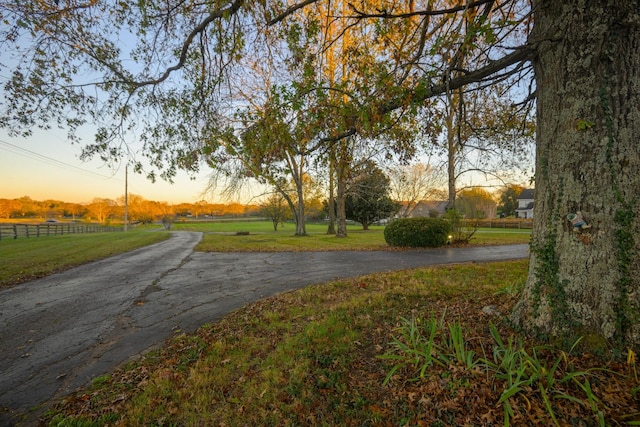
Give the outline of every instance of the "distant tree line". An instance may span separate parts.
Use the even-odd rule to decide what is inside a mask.
[[[91,202],[83,204],[73,203],[50,199],[41,201],[34,200],[27,196],[15,199],[0,199],[0,218],[7,219],[65,219],[89,221],[101,223],[105,223],[122,221],[124,217],[124,196],[116,200],[105,198],[94,198]],[[128,198],[128,217],[130,221],[148,223],[161,220],[166,217],[180,217],[197,219],[208,217],[258,215],[258,206],[251,204],[247,205],[238,203],[210,203],[204,200],[193,203],[170,204],[166,202],[162,202],[147,200],[138,195],[130,194]]]
[[[365,161],[358,169],[354,170],[346,191],[346,211],[347,219],[361,223],[364,229],[377,221],[402,216],[426,216],[412,210],[423,200],[446,200],[446,192],[436,189],[434,181],[425,186],[423,175],[416,178],[415,165],[405,169],[411,174],[405,174],[398,178],[398,168],[390,177],[372,161]],[[281,192],[275,191],[264,195],[254,204],[228,203],[211,203],[205,200],[189,203],[172,204],[149,200],[132,193],[128,198],[128,217],[131,222],[148,223],[170,219],[198,219],[224,217],[258,216],[272,220],[275,230],[286,221],[295,219],[295,213],[299,200],[295,195],[287,203]],[[124,199],[95,198],[89,203],[72,203],[50,199],[38,201],[26,196],[15,199],[0,199],[0,219],[63,219],[90,221],[104,224],[122,221],[124,217]],[[517,207],[517,197],[522,190],[521,186],[509,185],[494,194],[477,187],[460,190],[456,198],[455,209],[462,217],[469,219],[493,218],[497,215],[510,216]],[[322,186],[305,176],[307,192],[303,194],[305,206],[305,219],[309,221],[321,221],[329,217],[329,203]],[[429,212],[429,217],[445,213]]]

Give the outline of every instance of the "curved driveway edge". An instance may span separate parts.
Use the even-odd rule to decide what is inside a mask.
[[[0,291],[0,407],[19,414],[88,383],[92,378],[110,371],[122,363],[163,342],[177,331],[190,332],[250,302],[279,293],[341,278],[441,264],[508,260],[528,257],[528,245],[517,245],[399,251],[291,252],[263,253],[194,253],[193,249],[201,237],[201,233],[174,232],[169,240]],[[0,412],[0,425],[11,422]]]

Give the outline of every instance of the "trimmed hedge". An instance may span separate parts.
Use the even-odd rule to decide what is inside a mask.
[[[437,247],[447,245],[451,226],[450,222],[444,219],[430,218],[403,218],[394,221],[385,228],[384,233],[385,240],[390,246],[411,247]]]

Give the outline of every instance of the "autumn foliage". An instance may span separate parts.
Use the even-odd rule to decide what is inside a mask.
[[[105,198],[94,198],[90,203],[71,203],[55,200],[36,201],[28,197],[23,197],[16,199],[0,199],[0,219],[13,220],[40,220],[44,218],[59,219],[69,219],[105,223],[122,221],[124,217],[124,196],[116,200]],[[130,221],[147,223],[160,220],[165,217],[170,216],[192,219],[199,219],[226,216],[242,216],[256,214],[258,208],[253,205],[246,205],[238,203],[210,203],[204,200],[193,203],[170,204],[166,202],[146,200],[142,196],[131,194],[128,199],[128,215]]]

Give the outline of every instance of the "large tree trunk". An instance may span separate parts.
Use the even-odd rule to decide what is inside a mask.
[[[336,237],[347,237],[346,216],[345,202],[348,182],[351,167],[350,140],[344,140],[339,143],[337,157],[335,160],[336,174],[336,187],[337,192],[336,197],[336,212],[337,228]]]
[[[529,40],[537,45],[538,56],[534,60],[537,85],[537,149],[534,224],[529,275],[523,295],[512,317],[525,330],[571,341],[584,336],[582,343],[592,350],[603,350],[612,345],[624,350],[628,346],[637,350],[640,343],[640,206],[640,18],[637,0],[538,0],[534,2],[535,26]],[[591,227],[576,231],[566,216],[580,211]]]
[[[303,182],[301,178],[296,181],[297,200],[296,211],[296,229],[295,236],[306,236],[306,225],[304,191]]]
[[[337,228],[336,237],[347,237],[346,220],[346,212],[345,205],[347,181],[347,167],[344,162],[338,161],[337,168],[337,187],[336,204]]]
[[[334,173],[335,156],[333,153],[334,149],[335,148],[331,147],[329,157],[329,191],[328,210],[328,214],[329,222],[327,230],[327,234],[336,234],[335,221],[336,223],[336,209],[335,204]]]

